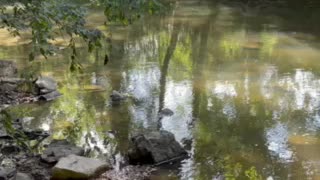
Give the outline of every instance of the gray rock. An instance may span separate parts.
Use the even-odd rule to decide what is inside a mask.
[[[16,169],[11,169],[0,167],[0,180],[14,180],[16,176]]]
[[[131,146],[128,155],[130,164],[157,164],[172,159],[183,156],[187,154],[186,152],[176,140],[173,134],[167,131],[162,130],[160,131],[156,131],[137,135],[131,138]]]
[[[11,61],[8,61],[0,60],[0,77],[15,77],[17,74],[17,69],[15,63]]]
[[[11,137],[8,133],[6,129],[3,124],[4,123],[0,121],[1,122],[0,125],[0,139],[11,139]]]
[[[165,108],[160,111],[160,115],[165,116],[170,116],[174,115],[174,113],[171,109],[167,108]]]
[[[1,154],[9,156],[8,155],[16,154],[20,152],[20,148],[16,145],[11,144],[7,144],[2,146],[0,151],[1,153]]]
[[[16,176],[16,180],[33,180],[33,178],[29,175],[24,173],[18,172]]]
[[[70,155],[68,156],[60,159],[58,163],[53,167],[52,171],[52,175],[53,179],[90,179],[88,178],[96,177],[100,175],[109,169],[111,169],[109,165],[106,163],[102,161],[95,159],[88,158],[74,155]]]
[[[18,85],[17,84],[5,83],[0,82],[0,92],[4,92],[13,91],[17,89]]]
[[[52,91],[54,92],[50,92],[46,94],[40,95],[38,99],[42,101],[51,101],[61,96],[61,93],[57,91]]]
[[[72,144],[65,140],[56,140],[51,143],[41,156],[41,160],[47,163],[54,163],[58,162],[60,158],[65,157],[72,154],[81,156],[84,155],[84,149],[80,147],[78,147]]]
[[[110,96],[112,101],[114,102],[118,102],[126,99],[126,97],[122,94],[117,91],[113,90],[112,94]]]
[[[18,172],[25,173],[31,175],[34,180],[50,180],[51,172],[52,165],[41,163],[39,157],[35,156],[23,155],[17,156],[17,166]]]
[[[38,89],[38,93],[44,95],[42,94],[47,94],[51,92],[53,92],[57,90],[57,82],[53,79],[49,77],[40,77],[36,80],[35,84],[37,89]]]
[[[12,169],[15,169],[16,168],[16,164],[14,159],[10,157],[3,156],[1,160],[1,164],[0,162],[1,167]]]
[[[183,138],[181,141],[183,145],[186,150],[191,150],[192,146],[193,140],[192,138]]]

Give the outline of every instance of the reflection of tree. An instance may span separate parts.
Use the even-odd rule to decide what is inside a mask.
[[[177,45],[179,31],[180,29],[180,24],[173,22],[173,27],[172,31],[171,38],[169,45],[167,49],[161,69],[160,86],[159,105],[159,111],[160,111],[164,108],[165,98],[166,84],[166,80],[168,72],[169,65]],[[162,128],[161,127],[161,119],[159,119],[158,125],[158,129]]]
[[[202,123],[208,120],[206,116],[208,114],[207,109],[207,97],[205,89],[206,89],[206,79],[204,71],[208,58],[207,59],[208,51],[208,42],[210,27],[210,23],[213,19],[208,19],[206,23],[197,29],[195,31],[193,35],[192,45],[193,71],[193,121],[201,126]],[[206,142],[201,141],[202,138],[209,139],[201,135],[206,132],[202,129],[199,130],[203,132],[197,132],[197,138],[195,139],[196,143],[195,148],[195,153],[194,157],[196,161],[205,163],[207,162],[206,158],[210,158],[213,152],[211,147],[216,145],[212,141]],[[210,175],[212,170],[215,170],[210,166],[203,166],[199,170],[198,175],[203,178],[210,179],[207,175]],[[201,38],[198,45],[196,39]],[[211,136],[208,134],[204,136]],[[198,131],[198,125],[197,128]],[[201,152],[198,151],[201,150]]]

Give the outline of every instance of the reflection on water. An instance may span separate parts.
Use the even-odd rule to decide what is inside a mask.
[[[288,131],[285,125],[278,123],[279,124],[275,124],[274,127],[268,130],[267,129],[266,136],[268,149],[277,156],[281,159],[285,161],[289,161],[290,162],[293,158],[293,152],[289,149],[288,144],[288,135],[289,137]]]
[[[280,24],[275,24],[266,18],[240,16],[227,7],[212,6],[194,1],[183,1],[176,6],[173,13],[163,17],[147,17],[129,27],[110,27],[112,34],[112,48],[96,54],[89,54],[80,45],[80,61],[85,68],[83,73],[70,73],[67,52],[62,51],[62,56],[53,57],[45,62],[37,61],[30,65],[27,61],[28,47],[18,43],[14,47],[11,41],[0,43],[0,57],[16,60],[22,73],[27,71],[54,76],[59,82],[59,86],[63,96],[53,103],[25,105],[9,109],[16,116],[35,116],[32,126],[48,129],[53,133],[52,138],[67,138],[85,147],[93,157],[103,155],[119,164],[119,160],[128,146],[128,138],[132,133],[146,129],[165,129],[172,132],[181,143],[183,139],[192,139],[190,157],[182,162],[179,172],[168,172],[163,175],[178,176],[182,179],[213,179],[222,174],[228,178],[244,179],[255,173],[265,179],[312,179],[319,178],[320,168],[320,138],[320,92],[319,61],[320,57],[319,44],[311,34],[283,32]],[[108,98],[113,89],[121,91],[129,95],[130,99],[118,106],[113,106]],[[158,111],[166,107],[174,111],[174,115],[159,118]],[[110,53],[110,63],[104,67],[102,57],[105,52]],[[0,37],[9,36],[0,30]],[[91,13],[95,20],[100,14]]]

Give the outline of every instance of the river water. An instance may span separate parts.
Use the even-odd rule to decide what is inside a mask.
[[[176,168],[165,168],[153,179],[213,179],[222,174],[228,179],[283,179],[320,179],[320,75],[320,39],[306,28],[297,28],[292,21],[274,16],[253,16],[222,5],[210,6],[206,2],[184,1],[175,6],[173,11],[162,17],[146,17],[129,26],[111,26],[106,29],[103,25],[104,15],[94,11],[88,15],[89,26],[101,28],[110,38],[110,43],[101,52],[87,53],[85,44],[78,43],[79,61],[83,67],[83,73],[69,72],[70,62],[68,51],[64,51],[46,60],[40,57],[35,62],[28,62],[29,44],[23,39],[10,37],[6,31],[0,29],[0,59],[8,59],[16,62],[23,77],[40,74],[54,77],[59,83],[59,90],[64,95],[54,102],[24,105],[10,108],[9,113],[16,117],[36,117],[31,123],[32,127],[45,129],[51,132],[54,139],[69,139],[90,150],[90,155],[110,158],[111,154],[116,154],[114,162],[119,162],[128,145],[128,138],[131,134],[147,129],[164,129],[173,133],[179,142],[188,139],[192,140],[189,158],[185,160]],[[111,105],[109,97],[113,89],[130,95],[128,100],[117,106]],[[174,111],[174,116],[164,117],[159,123],[158,110],[168,108]],[[66,44],[67,40],[62,37],[54,42],[62,47]],[[104,53],[109,55],[110,62],[104,66]]]

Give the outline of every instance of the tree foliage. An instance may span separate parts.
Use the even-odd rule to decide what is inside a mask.
[[[89,51],[91,51],[97,47],[101,47],[101,39],[103,38],[103,34],[98,29],[88,29],[86,26],[86,22],[85,18],[88,7],[97,6],[103,7],[108,22],[120,22],[124,24],[128,24],[139,17],[146,12],[152,14],[158,11],[161,7],[165,7],[156,0],[88,0],[84,1],[50,0],[5,0],[0,3],[0,28],[7,28],[15,36],[19,36],[21,31],[31,31],[32,49],[29,56],[30,61],[34,59],[36,54],[40,54],[46,57],[53,54],[56,48],[50,41],[55,39],[58,35],[67,35],[70,39],[69,46],[72,50],[71,60],[74,61],[77,55],[77,51],[75,45],[75,37],[81,37],[86,43],[87,41]],[[70,68],[76,68],[75,66]]]

